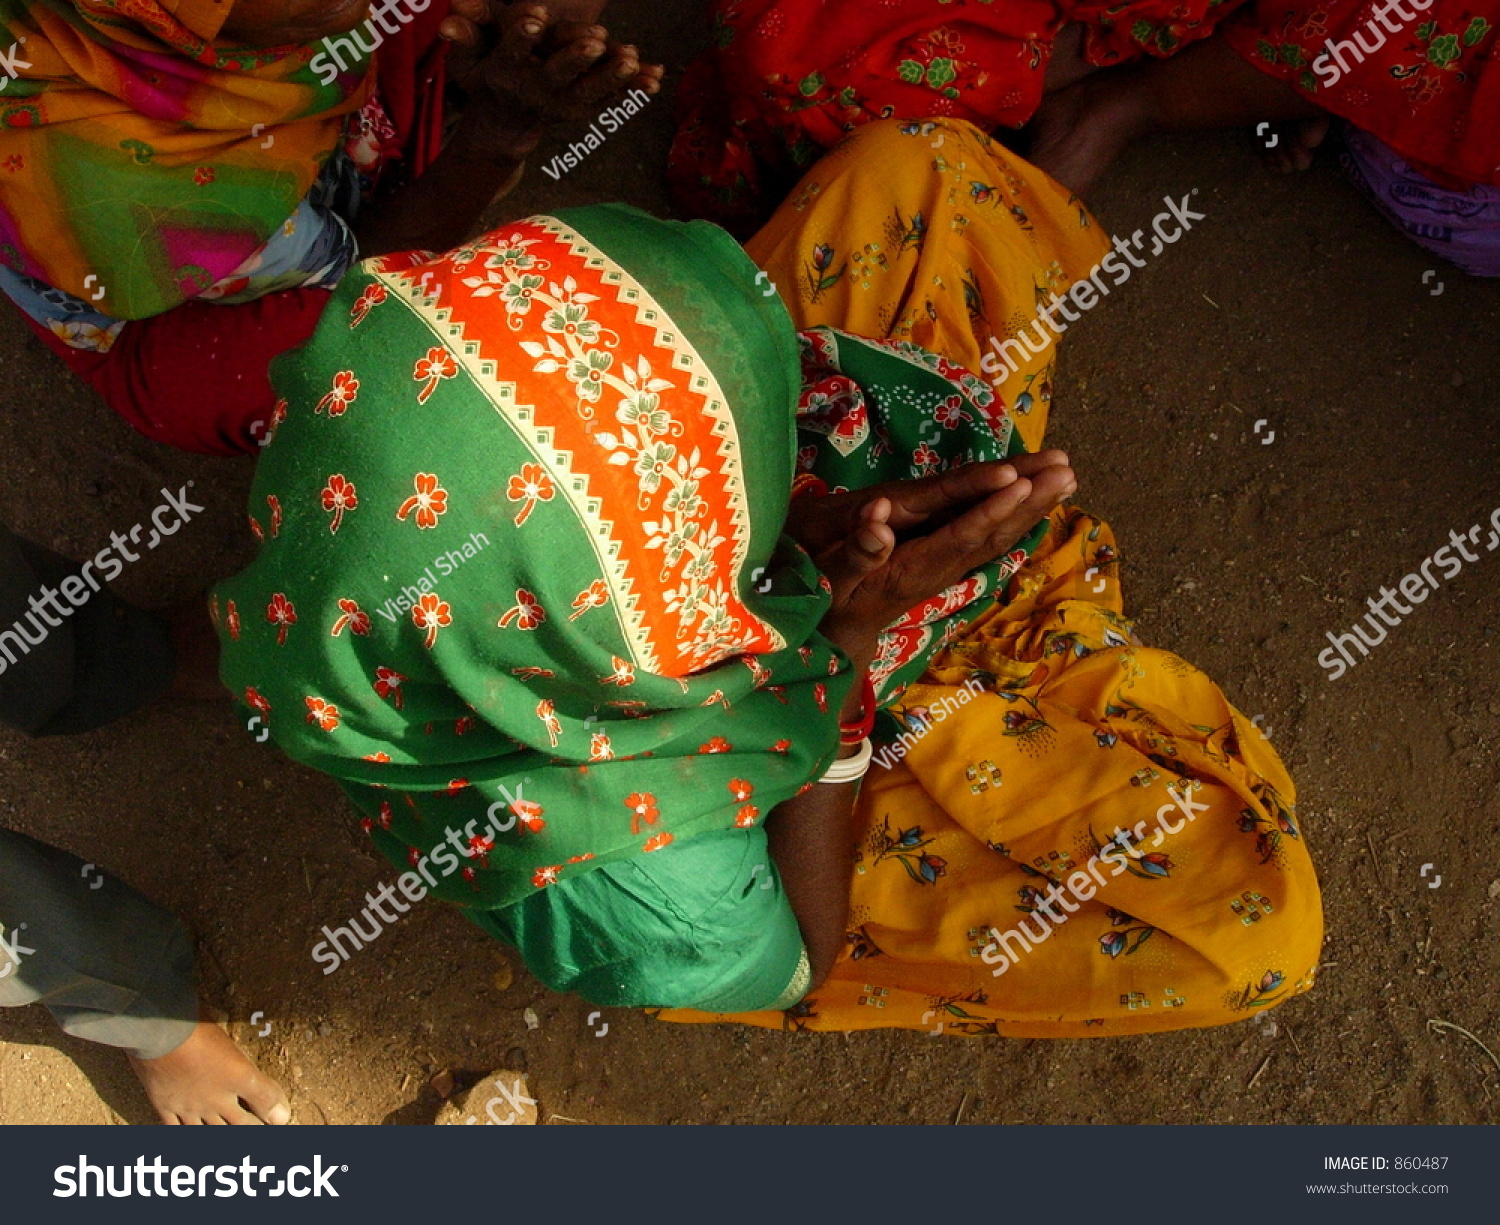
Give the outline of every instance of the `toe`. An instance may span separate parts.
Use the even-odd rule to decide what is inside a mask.
[[[291,1112],[285,1094],[277,1083],[258,1073],[253,1082],[240,1089],[240,1099],[260,1122],[273,1125],[283,1125],[290,1122]]]
[[[1304,121],[1300,127],[1299,136],[1300,143],[1304,148],[1311,149],[1318,148],[1324,142],[1331,128],[1331,119],[1325,115]]]
[[[225,1107],[221,1112],[221,1117],[225,1123],[234,1126],[259,1126],[264,1125],[263,1120],[246,1108],[238,1101],[232,1105]]]

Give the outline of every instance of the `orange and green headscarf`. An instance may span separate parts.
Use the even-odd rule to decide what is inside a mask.
[[[325,86],[309,66],[317,45],[233,49],[215,40],[234,5],[208,0],[0,0],[0,52],[14,46],[17,72],[0,93],[0,263],[76,296],[118,319],[139,319],[165,312],[237,269],[294,211],[338,143],[346,115],[362,106],[371,85],[367,60]]]
[[[378,847],[398,866],[430,874],[438,896],[479,911],[504,909],[609,865],[662,857],[703,836],[750,829],[818,776],[837,748],[839,708],[851,684],[850,666],[817,631],[829,603],[827,581],[784,532],[797,465],[836,487],[868,485],[1015,451],[1012,425],[982,381],[919,349],[821,330],[799,337],[781,301],[738,245],[717,226],[663,222],[621,206],[599,206],[513,223],[453,252],[370,259],[344,277],[310,342],[272,366],[281,405],[252,490],[251,524],[262,545],[254,564],[216,589],[224,682],[286,753],[340,780]],[[1020,548],[903,617],[883,639],[876,675],[884,693],[917,676],[966,612],[997,596],[1025,553]]]

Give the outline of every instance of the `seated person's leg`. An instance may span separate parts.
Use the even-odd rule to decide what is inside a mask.
[[[1207,129],[1316,118],[1324,111],[1291,86],[1259,71],[1234,51],[1220,33],[1169,58],[1097,73],[1049,96],[1033,121],[1032,161],[1061,183],[1079,193],[1087,190],[1126,147],[1149,132]]]
[[[94,729],[139,708],[164,693],[173,679],[174,657],[168,626],[162,617],[126,605],[102,585],[102,577],[90,561],[79,565],[0,528],[0,722],[34,735],[70,734]],[[76,606],[58,591],[62,583],[72,577],[70,589],[86,602]]]
[[[191,938],[179,920],[112,876],[96,872],[90,877],[79,858],[13,831],[0,829],[0,917],[9,946],[20,954],[16,961],[1,953],[0,1007],[44,1003],[62,1028],[75,1037],[125,1049],[154,1106],[166,1123],[282,1123],[291,1117],[279,1086],[258,1072],[220,1028],[199,1018]]]
[[[818,162],[746,249],[771,278],[798,327],[832,326],[864,337],[909,341],[989,381],[1030,452],[1042,447],[1050,401],[1054,345],[1067,324],[1063,315],[1049,328],[1037,313],[1092,270],[1109,250],[1104,232],[1081,204],[1024,160],[962,122],[903,123],[892,120],[867,124]]]

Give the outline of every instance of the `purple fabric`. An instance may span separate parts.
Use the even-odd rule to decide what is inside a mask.
[[[1500,188],[1477,184],[1464,193],[1440,187],[1408,165],[1395,151],[1367,132],[1348,125],[1344,133],[1345,151],[1340,161],[1379,210],[1418,244],[1474,276],[1500,277]]]

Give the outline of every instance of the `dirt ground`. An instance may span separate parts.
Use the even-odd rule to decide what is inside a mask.
[[[618,1009],[588,1024],[590,1005],[546,992],[518,965],[504,990],[506,954],[449,908],[425,905],[329,978],[308,957],[318,927],[343,921],[391,870],[371,853],[336,785],[249,738],[230,707],[161,705],[95,735],[38,742],[0,732],[0,821],[92,859],[185,917],[198,933],[203,994],[262,1067],[286,1085],[299,1123],[430,1123],[440,1104],[430,1080],[448,1070],[461,1086],[498,1066],[526,1066],[545,1121],[569,1123],[1077,1123],[1479,1123],[1500,1121],[1500,1073],[1475,1043],[1428,1020],[1459,1024],[1500,1051],[1500,692],[1500,555],[1464,568],[1343,679],[1331,684],[1315,660],[1329,630],[1347,630],[1372,597],[1500,505],[1500,285],[1472,281],[1408,243],[1368,208],[1329,159],[1299,177],[1262,171],[1245,134],[1145,142],[1112,171],[1092,201],[1105,230],[1127,235],[1191,188],[1207,219],[1069,331],[1053,408],[1053,442],[1069,449],[1084,481],[1077,501],[1109,520],[1121,538],[1125,597],[1145,639],[1198,663],[1268,730],[1299,782],[1302,819],[1324,886],[1329,927],[1320,986],[1263,1022],[1153,1037],[1075,1042],[968,1040],[892,1031],[840,1036],[664,1024]],[[118,588],[141,604],[167,605],[238,569],[251,551],[243,516],[252,464],[178,454],[140,439],[73,381],[6,308],[1,311],[0,515],[20,532],[81,558],[189,478],[210,513],[126,572]],[[145,1123],[155,1117],[119,1053],[63,1037],[40,1008],[0,1013],[0,1122]],[[559,184],[533,170],[512,214],[619,198],[661,211],[672,102],[663,98]],[[678,69],[704,41],[696,3],[623,4],[620,31]]]

